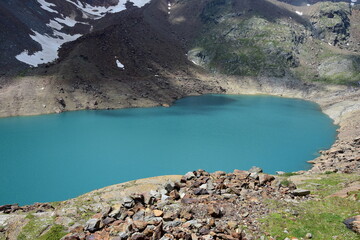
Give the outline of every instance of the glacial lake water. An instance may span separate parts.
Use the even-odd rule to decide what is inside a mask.
[[[260,166],[269,174],[279,170],[287,172],[310,169],[310,164],[305,162],[315,158],[319,150],[328,148],[335,141],[337,128],[329,117],[321,112],[319,106],[311,102],[301,100],[267,96],[206,95],[185,98],[178,101],[170,108],[161,107],[112,110],[67,112],[59,114],[25,117],[0,118],[0,205],[9,203],[30,204],[35,202],[58,201],[74,197],[92,190],[114,184],[136,179],[162,175],[183,174],[191,170],[202,169],[212,172],[217,170],[230,171],[237,169],[247,170],[253,166]]]

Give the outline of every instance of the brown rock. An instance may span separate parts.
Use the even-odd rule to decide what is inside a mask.
[[[193,191],[195,195],[204,195],[208,194],[208,191],[206,189],[200,188],[195,188],[197,189],[193,189],[195,190]]]
[[[238,222],[234,221],[228,221],[227,224],[230,229],[234,229],[238,226]]]
[[[213,217],[217,218],[221,217],[222,214],[220,208],[216,206],[212,205],[209,205],[207,209],[208,214]]]
[[[260,185],[263,185],[272,181],[276,178],[275,177],[271,175],[265,174],[259,174],[259,179]]]
[[[248,178],[248,177],[250,174],[251,173],[247,171],[243,171],[235,169],[233,173],[236,177],[238,179],[242,180]]]
[[[139,230],[137,231],[142,231],[146,228],[147,224],[147,222],[139,220],[138,221],[134,221],[133,224],[134,228],[137,229]]]
[[[163,216],[163,211],[159,210],[153,210],[153,213],[155,217],[159,217]]]
[[[134,233],[130,238],[130,240],[145,240],[146,238],[146,236],[142,233]]]
[[[172,190],[174,191],[171,191],[169,195],[171,199],[176,200],[180,199],[180,196],[177,190]]]
[[[170,211],[166,212],[163,216],[163,219],[166,221],[170,221],[175,220],[178,216],[179,214],[175,211]]]
[[[194,217],[193,216],[187,209],[183,209],[180,213],[180,217],[185,219],[186,220],[190,220]]]
[[[151,239],[154,240],[160,239],[162,237],[163,233],[163,224],[162,222],[157,226],[155,228]]]

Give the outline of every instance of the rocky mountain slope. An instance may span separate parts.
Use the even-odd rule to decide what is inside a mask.
[[[2,1],[0,4],[0,24],[2,31],[0,42],[0,48],[2,53],[0,57],[1,74],[15,74],[29,66],[33,67],[53,61],[58,57],[57,50],[65,43],[76,39],[83,35],[92,32],[94,22],[109,13],[116,13],[125,10],[124,2],[111,0],[107,1],[77,0],[69,0],[65,1],[55,0],[51,1],[41,0],[26,1],[18,0],[12,1]],[[148,1],[138,0],[134,4],[141,7]]]
[[[28,115],[83,109],[114,108],[168,104],[180,97],[193,94],[230,92],[235,93],[260,92],[291,96],[306,96],[322,89],[322,83],[332,83],[343,84],[351,89],[357,89],[359,78],[359,63],[360,11],[358,5],[351,6],[350,2],[304,1],[300,4],[286,3],[274,0],[231,0],[171,1],[163,0],[123,2],[115,1],[78,1],[34,0],[29,2],[2,2],[0,23],[4,28],[0,44],[1,50],[0,63],[4,75],[0,79],[1,116]]]

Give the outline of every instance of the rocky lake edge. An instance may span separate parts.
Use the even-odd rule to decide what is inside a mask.
[[[260,218],[276,212],[276,208],[267,208],[268,200],[287,202],[313,201],[311,195],[295,196],[293,191],[296,187],[295,182],[303,184],[303,180],[328,178],[327,174],[341,176],[348,175],[338,183],[345,189],[352,185],[351,191],[345,193],[345,200],[360,190],[358,174],[360,170],[360,90],[355,87],[333,85],[312,84],[301,87],[288,88],[286,81],[279,85],[274,85],[275,79],[268,79],[260,81],[240,81],[236,78],[221,76],[226,80],[218,82],[218,74],[205,80],[189,80],[186,86],[178,86],[182,91],[167,90],[155,100],[149,96],[141,97],[133,97],[124,105],[107,102],[98,102],[87,109],[108,109],[130,107],[168,106],[181,97],[212,93],[239,94],[266,94],[285,97],[293,97],[313,101],[319,104],[323,112],[329,115],[339,127],[337,140],[330,149],[322,151],[320,156],[312,161],[313,167],[308,171],[299,171],[288,180],[278,176],[259,174],[254,178],[251,172],[237,170],[232,173],[216,173],[210,174],[203,171],[194,171],[194,179],[182,183],[180,176],[168,176],[130,182],[98,190],[73,199],[58,203],[47,203],[21,207],[14,205],[1,206],[0,219],[0,239],[39,239],[55,233],[61,237],[42,239],[59,239],[66,233],[70,232],[64,239],[230,239],[256,239],[260,237],[267,239],[280,239],[261,229]],[[50,97],[54,99],[54,89],[49,90],[39,98],[18,92],[16,99],[8,97],[15,89],[1,88],[2,98],[9,108],[17,109],[16,115],[31,115],[82,109],[68,102],[84,100],[86,94],[76,96],[77,100],[64,90],[63,105],[56,96],[53,109],[41,107],[40,111],[31,106],[38,105]],[[153,219],[149,222],[145,221],[145,216],[151,216],[158,210],[166,214],[168,205],[180,206],[180,210],[185,206],[193,206],[195,213],[187,212],[193,216],[189,219],[175,212],[175,219],[167,218],[157,222]],[[160,191],[169,179],[176,185],[175,192],[172,191],[153,196],[161,207],[143,202],[151,191]],[[226,182],[220,191],[209,194],[209,189],[205,187],[210,179]],[[124,199],[135,194],[144,194],[137,200],[133,198],[135,205],[129,208],[123,207]],[[115,209],[120,209],[128,214],[124,219],[108,215]],[[26,78],[18,84],[28,84],[32,89],[39,88],[32,78]],[[183,199],[186,194],[190,194],[190,199],[195,198],[194,203],[183,203]],[[213,210],[221,215],[220,219],[210,214],[209,205],[214,206]],[[139,212],[143,219],[135,223],[133,216]],[[1,116],[12,116],[4,106]],[[97,226],[96,231],[88,229],[90,224]],[[247,194],[258,200],[250,201]],[[236,215],[237,208],[243,210]],[[49,79],[42,79],[45,85]],[[354,212],[348,216],[356,215],[360,213]],[[34,101],[26,101],[30,96]],[[196,188],[192,184],[196,184],[202,183]],[[195,209],[203,203],[203,208]],[[180,230],[189,228],[190,232]],[[29,113],[29,109],[37,111]],[[354,201],[358,203],[356,196]],[[112,232],[112,228],[118,229]],[[197,224],[195,228],[192,224]]]

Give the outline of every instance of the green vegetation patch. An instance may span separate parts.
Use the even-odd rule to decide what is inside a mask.
[[[322,179],[318,179],[306,180],[304,184],[299,185],[300,188],[305,188],[311,190],[313,194],[315,194],[320,197],[323,198],[328,196],[342,189],[352,182],[359,181],[360,181],[360,176],[359,176],[355,174],[347,174],[334,173],[330,174],[324,174],[320,175]]]
[[[335,173],[331,174],[322,174],[313,177],[321,179],[315,179],[307,180],[298,187],[311,190],[312,194],[319,197],[319,198],[297,203],[289,203],[281,201],[277,201],[273,200],[269,201],[269,206],[275,212],[267,216],[260,220],[261,222],[263,231],[268,233],[273,237],[277,237],[281,239],[294,237],[299,238],[304,238],[307,233],[311,233],[314,239],[320,240],[339,239],[355,240],[359,238],[357,234],[346,228],[342,221],[348,218],[360,214],[360,202],[356,200],[360,192],[355,192],[349,195],[354,195],[355,199],[349,196],[349,198],[327,197],[347,186],[347,184],[356,181],[360,181],[360,177],[355,174],[340,174]]]
[[[68,233],[65,232],[65,228],[63,226],[55,224],[44,234],[37,239],[38,240],[58,240],[60,239]]]
[[[17,239],[20,240],[58,240],[62,238],[66,233],[64,227],[59,225],[53,225],[55,220],[51,217],[38,217],[31,214],[28,214],[26,217],[29,221],[23,228]]]
[[[342,239],[354,240],[358,239],[358,235],[346,228],[343,222],[346,218],[359,214],[360,203],[352,200],[339,198],[329,198],[319,201],[313,200],[301,203],[297,206],[287,207],[282,205],[282,210],[276,213],[273,213],[261,220],[264,230],[274,237],[278,237],[282,239],[289,237],[295,237],[299,238],[304,237],[307,233],[311,233],[313,235],[313,239],[321,239],[326,240],[335,238]],[[289,211],[290,208],[294,211]]]
[[[206,67],[213,71],[218,71],[227,74],[245,76],[256,76],[260,75],[280,77],[284,76],[288,68],[298,66],[298,61],[293,52],[294,45],[300,39],[291,28],[280,20],[275,22],[267,20],[256,12],[244,15],[233,10],[234,0],[213,0],[208,3],[200,16],[205,26],[205,30],[196,40],[193,45],[193,49],[204,49],[198,56],[209,59],[206,63]]]

